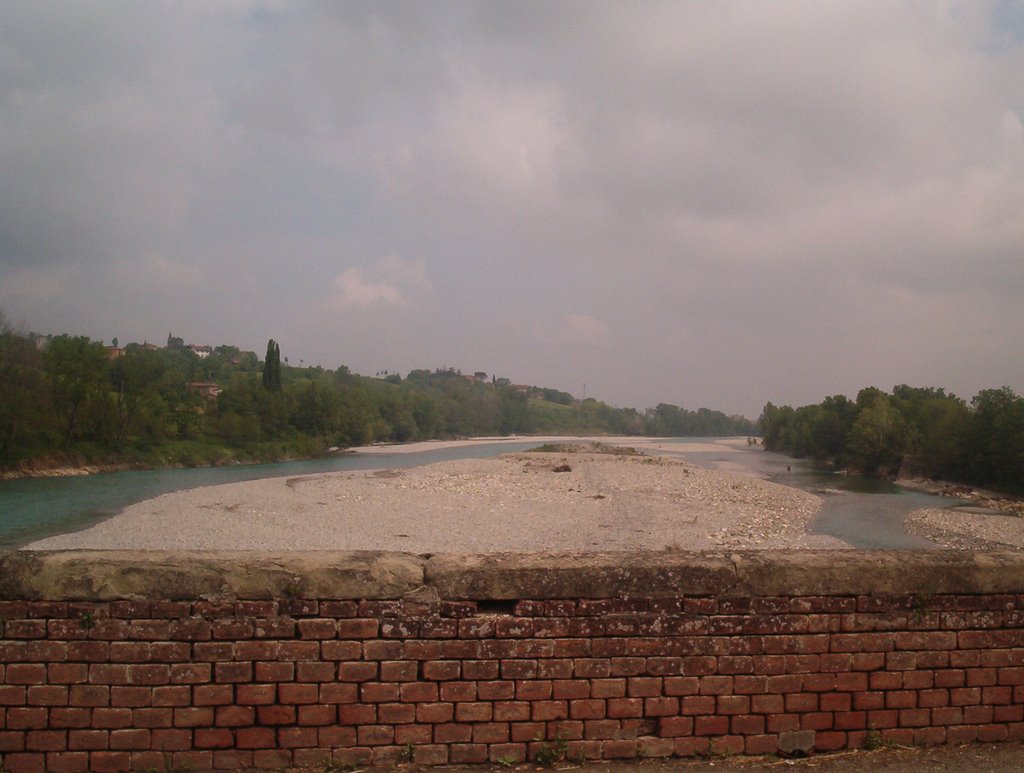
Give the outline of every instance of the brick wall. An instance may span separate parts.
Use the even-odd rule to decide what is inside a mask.
[[[110,565],[127,577],[152,574],[152,586],[123,599],[116,583],[84,583],[95,602],[67,590],[96,556],[44,558],[25,582],[0,585],[0,768],[19,771],[193,769],[315,765],[327,758],[359,764],[413,760],[421,764],[521,760],[544,752],[598,759],[857,748],[872,740],[925,744],[1024,739],[1024,585],[1018,591],[1023,562],[1010,555],[898,554],[847,554],[841,562],[805,556],[750,559],[675,556],[667,569],[664,554],[633,564],[676,580],[638,595],[636,585],[653,581],[640,571],[619,572],[617,586],[628,592],[594,598],[620,561],[571,568],[548,556],[555,577],[537,569],[537,560],[440,565],[435,574],[424,559],[422,583],[408,589],[367,586],[377,598],[308,598],[296,592],[246,600],[221,582],[216,598],[181,599],[153,570],[114,560]],[[0,563],[0,571],[27,571],[17,556]],[[557,591],[580,583],[592,591],[558,598]],[[505,578],[485,599],[473,588]]]

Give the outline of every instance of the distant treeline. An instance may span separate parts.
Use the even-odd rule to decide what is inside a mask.
[[[901,384],[889,395],[874,387],[861,390],[853,402],[843,395],[828,397],[819,404],[797,408],[766,405],[759,421],[765,448],[830,463],[836,467],[882,475],[914,475],[1016,491],[1024,489],[1024,400],[1008,388],[983,390],[968,403],[938,388],[915,388]]]
[[[593,399],[578,401],[558,390],[524,387],[479,373],[466,377],[454,369],[414,370],[404,378],[394,373],[372,378],[351,373],[347,368],[293,367],[273,340],[263,361],[230,345],[190,348],[171,336],[166,347],[134,344],[110,347],[85,337],[59,336],[43,338],[14,331],[0,317],[0,469],[91,464],[126,464],[143,466],[196,465],[315,456],[333,447],[346,447],[376,442],[533,433],[588,434],[749,435],[756,431],[753,422],[704,409],[694,412],[663,404],[644,414],[630,408],[618,409]]]

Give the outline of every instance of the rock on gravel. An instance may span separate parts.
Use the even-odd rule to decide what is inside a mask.
[[[521,453],[492,459],[462,460],[400,470],[337,473],[229,484],[169,494],[128,507],[123,513],[82,532],[49,538],[29,545],[27,549],[356,550],[390,550],[416,553],[463,552],[763,548],[845,548],[849,545],[831,537],[808,534],[806,528],[821,504],[815,495],[748,476],[702,469],[671,458],[596,454]],[[572,471],[555,473],[554,468],[567,463]]]

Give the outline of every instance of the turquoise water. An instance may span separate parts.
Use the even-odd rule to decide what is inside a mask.
[[[0,482],[0,549],[15,548],[47,536],[81,530],[113,515],[132,504],[166,493],[212,485],[265,478],[339,471],[405,467],[463,458],[485,458],[536,447],[537,441],[476,444],[464,447],[402,454],[340,454],[309,460],[256,465],[115,472],[76,477],[23,479]]]

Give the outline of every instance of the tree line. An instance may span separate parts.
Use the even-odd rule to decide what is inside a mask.
[[[1007,387],[983,390],[969,402],[939,388],[921,388],[899,385],[889,395],[874,387],[862,389],[853,401],[842,395],[826,397],[821,403],[795,408],[767,403],[758,421],[765,448],[824,462],[839,468],[884,476],[912,475],[1016,491],[1024,488],[1024,399]]]
[[[529,388],[530,396],[507,379],[466,377],[454,369],[414,370],[405,377],[365,378],[342,366],[334,370],[290,366],[274,340],[269,341],[264,361],[231,345],[216,346],[201,356],[170,335],[167,348],[135,343],[118,349],[82,336],[61,335],[44,338],[13,330],[0,315],[0,469],[94,464],[147,466],[198,465],[308,457],[338,448],[377,442],[534,433],[569,434],[751,434],[753,422],[704,409],[694,412],[666,405],[642,413],[630,408],[615,408],[593,399],[577,401],[563,391]]]

